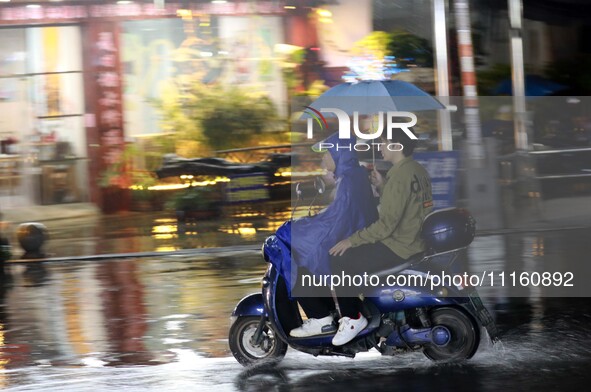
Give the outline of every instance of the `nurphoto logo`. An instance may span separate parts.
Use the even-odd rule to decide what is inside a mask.
[[[385,128],[386,131],[386,139],[392,139],[392,129],[401,129],[410,139],[417,140],[417,136],[409,129],[417,124],[417,116],[413,113],[409,112],[387,111],[385,117],[383,112],[377,113],[378,121],[377,127],[370,133],[365,133],[360,129],[359,120],[359,114],[356,110],[353,115],[353,130],[357,139],[368,140],[372,140],[380,138]],[[338,118],[338,127],[339,139],[347,140],[351,138],[351,121],[349,116],[345,111],[335,108],[323,108],[319,111],[309,106],[305,106],[305,113],[310,116],[307,120],[307,138],[312,140],[314,129],[314,121],[323,129],[328,128],[328,123],[325,117],[322,113],[333,113]],[[320,142],[318,145],[320,149],[328,149],[332,148],[341,149],[349,149],[353,148],[356,151],[369,151],[374,145],[379,152],[383,145],[390,151],[401,151],[404,147],[399,143],[356,143],[353,145],[335,145],[332,143]],[[396,122],[401,118],[407,118],[411,121],[403,122]],[[386,119],[386,124],[384,127],[384,116]]]

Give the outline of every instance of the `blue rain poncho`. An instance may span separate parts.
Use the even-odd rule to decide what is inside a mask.
[[[301,218],[279,229],[276,236],[286,243],[291,229],[291,257],[281,257],[277,260],[271,260],[275,265],[286,281],[286,285],[290,291],[297,278],[298,267],[305,268],[315,275],[321,275],[330,274],[329,250],[338,242],[347,238],[355,232],[369,225],[378,219],[377,203],[372,191],[367,170],[359,165],[357,155],[353,148],[354,139],[338,139],[338,134],[333,134],[323,143],[332,143],[335,147],[328,149],[335,163],[336,190],[334,199],[328,207],[316,215],[311,217]]]

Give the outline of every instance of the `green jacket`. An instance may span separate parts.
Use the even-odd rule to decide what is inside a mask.
[[[379,214],[379,219],[368,227],[354,233],[349,239],[353,247],[361,245],[380,241],[400,257],[407,259],[413,255],[425,250],[425,245],[420,236],[420,231],[423,220],[432,210],[433,203],[430,177],[425,168],[411,157],[405,157],[388,171],[380,199]]]

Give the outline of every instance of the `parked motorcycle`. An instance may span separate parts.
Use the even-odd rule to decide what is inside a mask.
[[[356,353],[376,349],[384,355],[394,355],[411,351],[421,351],[433,361],[470,359],[476,352],[480,342],[482,330],[486,330],[491,339],[497,339],[497,330],[494,322],[475,289],[464,285],[439,285],[431,290],[431,285],[371,287],[369,293],[362,297],[364,312],[369,321],[367,327],[350,342],[342,346],[332,346],[333,333],[300,338],[290,337],[289,332],[303,323],[296,301],[289,298],[286,284],[271,261],[290,256],[291,230],[292,219],[282,225],[275,234],[265,240],[262,250],[263,259],[270,264],[262,280],[262,292],[248,295],[238,303],[231,316],[232,323],[229,333],[229,345],[232,353],[239,363],[246,366],[268,360],[279,360],[283,358],[289,346],[296,350],[316,356],[322,355],[354,357]],[[453,273],[455,264],[461,253],[473,240],[475,233],[475,222],[467,210],[454,208],[432,212],[423,222],[422,235],[428,245],[429,251],[412,257],[403,264],[374,274],[386,281],[386,276],[393,275],[421,276],[426,279],[439,271]]]

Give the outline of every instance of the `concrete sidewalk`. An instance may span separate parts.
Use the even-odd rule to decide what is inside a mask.
[[[2,216],[2,220],[14,224],[18,224],[28,222],[44,222],[60,220],[65,220],[79,218],[86,218],[99,217],[102,215],[98,207],[91,203],[72,203],[70,204],[42,205],[38,205],[6,208],[1,210]]]

